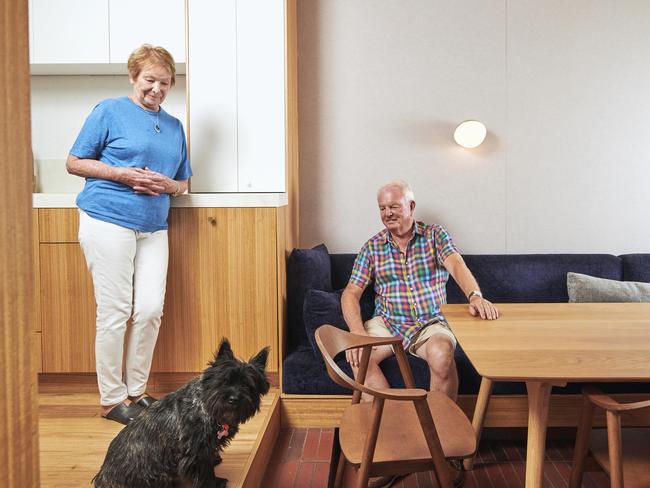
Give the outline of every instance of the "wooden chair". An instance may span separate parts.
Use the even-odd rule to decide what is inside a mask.
[[[337,465],[336,473],[332,472],[328,486],[339,487],[348,461],[355,469],[357,476],[356,487],[366,487],[371,476],[399,475],[413,472],[433,470],[441,488],[452,488],[453,470],[446,460],[461,460],[473,456],[476,450],[476,441],[474,431],[468,419],[457,405],[443,393],[416,389],[411,371],[399,338],[372,337],[353,334],[330,325],[323,325],[316,330],[315,337],[331,379],[341,386],[354,390],[352,404],[345,409],[338,430],[339,444],[335,446],[335,452],[340,448],[341,456],[332,459],[332,466]],[[381,345],[389,345],[393,347],[406,388],[402,389],[393,388],[377,390],[363,384],[365,380],[372,348]],[[333,360],[336,355],[351,348],[363,348],[357,381],[346,374]],[[373,396],[373,402],[360,402],[362,392]]]
[[[622,404],[593,387],[586,387],[582,390],[585,397],[583,410],[577,433],[570,484],[570,488],[580,488],[589,448],[598,464],[609,474],[612,488],[650,488],[650,428],[621,428],[621,413],[650,407],[650,400]],[[607,429],[592,430],[593,418],[596,405],[606,411]]]

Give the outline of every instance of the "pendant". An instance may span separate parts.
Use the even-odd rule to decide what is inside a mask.
[[[157,124],[155,124],[154,129],[156,133],[160,133],[161,131],[160,126]]]

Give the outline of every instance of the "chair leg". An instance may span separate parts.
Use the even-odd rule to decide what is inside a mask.
[[[414,401],[415,408],[422,427],[425,438],[431,454],[434,467],[434,474],[439,485],[443,488],[452,488],[452,482],[451,469],[445,458],[430,410],[426,399]]]
[[[373,401],[372,410],[372,422],[364,446],[360,467],[357,474],[357,488],[365,488],[367,487],[370,474],[370,467],[373,460],[384,403],[384,399],[375,397]]]
[[[342,485],[342,481],[345,473],[346,465],[346,460],[345,456],[341,453],[340,457],[339,457],[335,480],[334,481],[334,488],[340,488]]]
[[[624,484],[623,477],[622,452],[621,427],[621,421],[619,412],[607,411],[607,425],[610,472],[611,488],[623,488]]]
[[[585,460],[587,455],[590,432],[592,428],[595,405],[586,397],[585,398],[576,437],[576,442],[574,450],[572,470],[569,484],[569,488],[581,488],[582,482],[585,464]]]
[[[475,432],[477,449],[480,442],[485,418],[491,395],[493,384],[493,380],[486,378],[482,378],[476,404],[472,421],[472,426]],[[474,464],[476,453],[470,458],[468,458],[463,461],[464,470],[468,471],[472,470]]]
[[[342,458],[344,458],[341,452],[339,438],[339,429],[337,426],[334,430],[332,449],[330,457],[330,466],[328,478],[327,488],[333,488],[341,485],[336,485],[337,481],[338,469],[340,466],[340,462]]]

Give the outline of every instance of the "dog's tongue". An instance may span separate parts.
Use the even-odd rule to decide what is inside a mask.
[[[227,424],[223,424],[221,430],[217,432],[217,436],[219,440],[220,439],[228,435],[229,433],[229,425]]]

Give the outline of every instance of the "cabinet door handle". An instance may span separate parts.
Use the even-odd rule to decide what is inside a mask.
[[[213,226],[217,224],[217,221],[215,217],[211,216],[208,217],[208,222]]]

